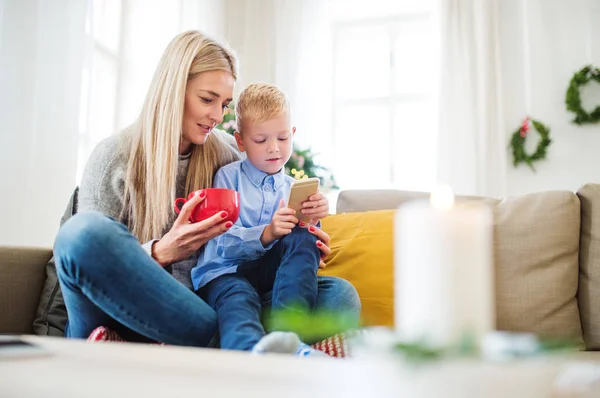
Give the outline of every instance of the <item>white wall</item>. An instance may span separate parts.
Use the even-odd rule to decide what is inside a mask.
[[[85,21],[86,2],[77,0],[9,0],[3,1],[0,13],[0,198],[0,244],[51,246],[59,221],[69,197],[75,185],[75,172],[77,161],[78,116]]]
[[[590,62],[600,68],[600,1],[596,0],[503,0],[502,5],[501,41],[505,120],[507,127],[507,144],[513,131],[517,129],[523,117],[528,114],[550,127],[553,142],[549,148],[548,160],[536,163],[537,172],[531,171],[527,166],[521,165],[515,169],[512,165],[512,155],[509,151],[509,163],[507,173],[507,188],[509,196],[544,190],[564,189],[575,190],[583,184],[591,182],[600,183],[600,124],[579,127],[571,123],[572,115],[566,111],[564,100],[567,87],[574,72]],[[590,108],[600,105],[600,85],[596,85],[582,91],[583,104]],[[526,104],[524,40],[528,35],[530,75],[528,75],[531,98],[529,110]],[[539,136],[533,132],[527,141],[529,152],[534,151]],[[522,18],[524,1],[528,11],[528,32],[524,31]]]

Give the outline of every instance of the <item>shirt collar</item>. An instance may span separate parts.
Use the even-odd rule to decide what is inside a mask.
[[[257,188],[261,187],[264,183],[265,179],[270,175],[258,169],[246,158],[246,159],[242,161],[241,167],[243,172],[247,175],[249,181]],[[272,175],[274,182],[274,187],[277,191],[281,188],[285,181],[284,168],[283,168],[277,173]]]

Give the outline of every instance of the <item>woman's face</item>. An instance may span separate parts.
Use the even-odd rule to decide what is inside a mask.
[[[223,119],[224,110],[232,100],[233,91],[235,80],[231,73],[224,71],[208,71],[199,74],[187,83],[185,96],[184,111],[182,130],[182,138],[179,149],[179,154],[185,154],[190,152],[193,145],[202,145],[206,140],[208,136],[216,125],[221,123]]]

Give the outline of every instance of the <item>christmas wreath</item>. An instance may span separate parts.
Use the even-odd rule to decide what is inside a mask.
[[[526,117],[520,127],[512,134],[511,141],[511,145],[513,156],[513,164],[516,168],[521,162],[527,164],[531,169],[535,171],[533,164],[534,162],[545,159],[547,154],[547,149],[552,141],[550,138],[550,129],[540,122]],[[525,149],[525,142],[528,134],[531,129],[531,124],[539,134],[541,138],[535,151],[533,154],[528,154]]]
[[[575,119],[572,121],[577,125],[598,123],[600,120],[600,105],[589,113],[582,107],[579,89],[592,80],[600,84],[600,70],[589,65],[575,73],[571,79],[569,86],[567,90],[565,99],[567,110],[575,114]]]

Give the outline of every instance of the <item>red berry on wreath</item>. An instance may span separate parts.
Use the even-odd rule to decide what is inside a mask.
[[[550,137],[550,129],[537,120],[533,120],[529,117],[526,117],[518,128],[511,137],[510,145],[512,149],[513,157],[513,164],[515,167],[522,163],[528,165],[531,169],[535,171],[533,164],[535,162],[546,159],[547,149],[552,141]],[[525,147],[525,137],[531,129],[538,132],[540,136],[540,140],[536,149],[533,153],[527,153]]]

